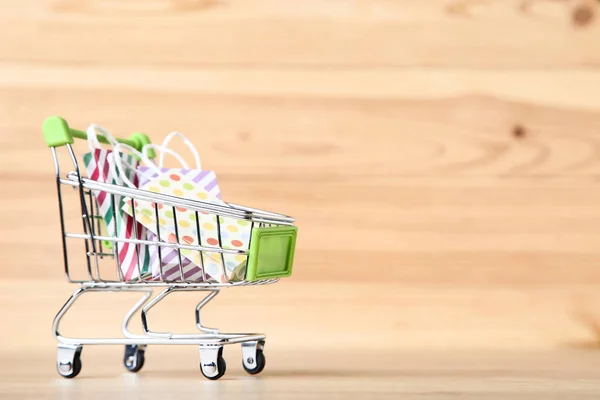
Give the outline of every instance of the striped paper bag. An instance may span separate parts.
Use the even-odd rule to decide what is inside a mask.
[[[204,280],[201,267],[185,256],[182,251],[181,258],[181,271],[179,267],[180,255],[176,249],[162,246],[160,250],[160,263],[159,256],[158,246],[150,246],[150,267],[152,272],[153,278],[158,279],[161,275],[161,269],[163,279],[167,281],[172,281],[181,280],[182,273],[185,280],[192,282],[200,282]],[[220,191],[214,171],[193,169],[160,168],[161,173],[167,175],[178,172],[187,179],[197,185],[203,188],[207,193],[207,197],[221,198]],[[138,170],[139,187],[144,187],[150,181],[158,177],[154,169],[139,165]],[[148,231],[148,240],[158,240],[157,236],[154,232]],[[207,281],[212,277],[207,273]]]
[[[146,239],[146,229],[139,223],[134,227],[134,218],[122,211],[124,200],[122,196],[110,194],[102,191],[92,191],[98,203],[100,213],[104,221],[108,236],[123,239]],[[117,249],[117,255],[122,273],[125,281],[136,281],[140,278],[139,270],[144,278],[150,272],[150,259],[147,246],[123,242],[113,243],[113,248]],[[96,148],[93,152],[84,154],[83,159],[89,179],[104,183],[123,186],[123,181],[115,167],[111,149]],[[133,166],[137,166],[137,159],[130,155],[119,154],[125,162]],[[134,169],[126,169],[126,177],[136,184],[137,177]],[[113,199],[115,207],[113,210]]]

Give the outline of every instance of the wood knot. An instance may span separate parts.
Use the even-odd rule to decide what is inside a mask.
[[[251,133],[246,131],[242,131],[238,133],[238,137],[240,141],[245,142],[249,141],[251,138]]]
[[[574,9],[572,13],[572,21],[575,26],[580,26],[582,27],[588,25],[594,18],[595,14],[592,5],[588,3],[578,4]]]
[[[515,124],[512,130],[512,136],[516,139],[523,139],[526,135],[527,134],[526,130],[522,125],[518,124]]]

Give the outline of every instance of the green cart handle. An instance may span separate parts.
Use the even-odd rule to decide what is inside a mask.
[[[73,144],[74,138],[87,139],[88,137],[87,133],[83,131],[70,128],[66,120],[57,116],[51,116],[44,121],[42,129],[47,146],[53,148]],[[144,145],[152,143],[146,134],[136,132],[132,134],[126,139],[115,139],[120,143],[126,144],[141,152]],[[107,138],[102,135],[98,134],[97,138],[101,143],[110,144]],[[150,159],[155,158],[155,153],[151,147],[147,154]],[[107,248],[112,249],[113,245],[111,241],[102,241]]]
[[[43,124],[43,132],[46,143],[48,147],[57,147],[75,143],[73,138],[87,139],[88,136],[86,132],[70,128],[66,120],[57,116],[51,116],[46,119]],[[144,146],[151,143],[150,138],[145,134],[137,132],[132,134],[126,139],[117,139],[118,142],[126,144],[141,152]],[[98,134],[97,137],[99,141],[106,144],[111,144],[103,135]],[[154,150],[150,148],[148,152],[148,158],[155,158]]]

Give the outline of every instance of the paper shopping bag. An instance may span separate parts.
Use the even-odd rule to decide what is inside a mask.
[[[134,228],[134,218],[122,211],[124,200],[122,196],[110,194],[102,191],[92,191],[98,203],[100,213],[104,221],[108,236],[123,239],[146,239],[146,230],[143,225],[137,223]],[[123,242],[118,242],[112,246],[118,249],[116,254],[125,281],[134,281],[140,279],[139,272],[143,273],[142,278],[149,273],[150,258],[146,246]],[[112,151],[101,148],[96,148],[91,152],[83,155],[83,159],[89,179],[104,183],[123,185],[123,180],[115,166]],[[119,153],[125,162],[137,166],[137,160],[132,156]],[[130,180],[137,180],[135,170],[125,172]]]
[[[177,220],[177,229],[181,244],[196,245],[219,248],[219,242],[221,248],[247,250],[250,236],[250,224],[246,221],[221,217],[218,224],[215,215],[207,212],[198,212],[196,217],[196,213],[185,208],[180,207],[174,208],[158,204],[158,222],[156,218],[154,204],[149,202],[136,200],[136,214],[139,209],[143,216],[141,221],[147,229],[158,235],[157,227],[160,231],[161,239],[173,243],[177,242],[175,231],[175,220]],[[238,254],[223,254],[218,252],[181,249],[181,255],[190,260],[193,264],[203,267],[211,282],[223,282],[241,280],[245,276],[246,256]],[[188,199],[205,201],[217,204],[225,204],[202,186],[196,184],[180,170],[172,169],[140,185],[141,189]],[[127,213],[131,213],[131,200],[126,200],[123,210]],[[220,224],[220,235],[217,229]],[[201,232],[198,238],[198,227]]]
[[[149,246],[150,258],[150,266],[153,278],[157,279],[161,277],[167,281],[174,281],[181,280],[182,273],[185,280],[193,282],[200,282],[204,280],[201,266],[195,263],[184,255],[185,251],[180,255],[176,249],[162,246],[159,251],[158,246]],[[194,169],[181,169],[161,168],[155,173],[156,169],[143,166],[138,166],[138,176],[140,187],[144,187],[148,182],[162,175],[170,175],[178,171],[187,179],[205,189],[209,196],[213,197],[220,198],[220,192],[214,171]],[[148,230],[148,240],[154,241],[158,239],[156,234]],[[212,276],[207,271],[207,280]],[[179,265],[181,259],[181,270]]]
[[[210,170],[194,169],[162,168],[158,168],[161,174],[167,176],[173,173],[179,172],[184,178],[193,182],[194,184],[199,185],[206,191],[209,198],[214,198],[221,199],[221,194],[216,177],[215,172]],[[140,165],[138,168],[138,172],[139,186],[141,187],[146,185],[150,181],[160,177],[152,168]]]

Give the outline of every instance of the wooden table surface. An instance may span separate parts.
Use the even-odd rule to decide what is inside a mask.
[[[449,0],[352,0],[287,2],[271,0],[1,0],[0,9],[0,252],[3,256],[0,278],[0,398],[222,398],[478,398],[516,399],[597,398],[600,393],[600,77],[600,3],[592,0]],[[183,132],[198,146],[205,168],[216,170],[225,200],[295,215],[300,231],[293,277],[272,286],[227,290],[207,312],[207,323],[224,329],[266,331],[268,364],[263,376],[248,378],[240,370],[238,349],[227,349],[228,372],[221,382],[206,382],[198,372],[196,348],[149,348],[146,368],[137,376],[123,373],[121,348],[86,347],[81,376],[72,381],[60,380],[54,369],[55,342],[50,330],[52,318],[74,287],[64,282],[52,162],[41,136],[41,123],[48,115],[60,115],[81,130],[94,121],[120,136],[144,130],[156,141],[175,128]],[[82,301],[67,325],[76,335],[118,334],[119,318],[133,299],[99,294]],[[194,296],[182,294],[155,312],[159,327],[177,330],[193,327]],[[77,211],[73,208],[68,220],[77,222]]]

